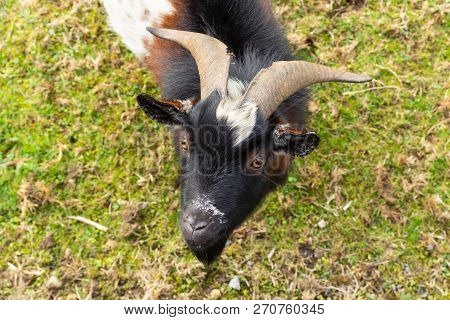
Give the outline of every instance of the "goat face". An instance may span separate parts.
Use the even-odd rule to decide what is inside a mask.
[[[254,109],[255,114],[247,113],[244,107],[241,113],[248,117],[256,117],[252,127],[248,128],[230,126],[238,120],[220,117],[220,109],[224,101],[217,92],[213,92],[207,99],[199,102],[188,111],[182,110],[181,103],[157,101],[143,94],[138,97],[139,104],[146,114],[157,121],[174,126],[174,141],[181,164],[181,186],[182,202],[180,218],[180,225],[184,238],[193,252],[202,262],[210,263],[220,254],[230,233],[243,222],[268,192],[284,181],[291,158],[295,155],[306,155],[317,147],[319,139],[313,132],[303,133],[293,131],[286,125],[275,124],[265,119]],[[249,123],[244,119],[240,120],[245,126]]]
[[[225,44],[204,34],[148,27],[149,32],[158,37],[176,42],[190,51],[197,64],[199,74],[201,99],[198,103],[174,101],[157,101],[144,94],[138,97],[138,103],[147,115],[153,119],[175,127],[175,141],[181,157],[182,177],[182,191],[181,230],[190,248],[201,261],[209,263],[219,255],[225,245],[228,236],[251,212],[270,190],[283,181],[291,156],[306,156],[318,146],[319,138],[314,132],[301,132],[287,125],[273,122],[272,116],[282,102],[301,89],[315,83],[332,81],[351,82],[369,81],[369,77],[335,70],[303,61],[276,62],[269,68],[261,70],[247,86],[229,77],[229,68],[232,58]]]

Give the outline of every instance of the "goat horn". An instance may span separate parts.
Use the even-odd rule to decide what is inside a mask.
[[[367,82],[372,80],[369,76],[356,74],[348,72],[336,70],[320,65],[303,61],[281,61],[273,63],[271,67],[261,70],[252,81],[242,99],[242,103],[252,102],[257,104],[264,118],[268,119],[280,104],[290,96],[299,90],[316,83],[327,82],[345,82],[358,83]]]
[[[207,98],[213,91],[218,90],[220,94],[224,97],[227,91],[227,86],[231,56],[227,52],[227,46],[219,40],[204,34],[176,30],[148,27],[147,31],[160,38],[176,42],[190,52],[196,62],[200,78],[201,99]]]

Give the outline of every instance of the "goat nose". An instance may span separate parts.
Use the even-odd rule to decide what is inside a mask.
[[[194,232],[201,230],[205,228],[209,225],[209,220],[204,217],[195,217],[192,215],[190,215],[186,217],[186,221],[192,229],[193,233]]]

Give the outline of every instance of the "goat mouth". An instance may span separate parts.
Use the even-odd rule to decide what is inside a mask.
[[[214,242],[210,242],[204,245],[192,245],[187,242],[190,249],[197,258],[198,260],[207,265],[208,265],[215,261],[219,257],[223,250],[225,246],[227,241],[227,236],[217,238]]]

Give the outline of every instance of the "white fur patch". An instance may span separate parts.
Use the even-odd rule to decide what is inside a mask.
[[[257,105],[252,103],[247,103],[243,105],[238,105],[245,91],[247,85],[236,79],[230,78],[228,81],[228,95],[227,99],[221,102],[217,109],[216,115],[218,119],[226,121],[229,126],[235,130],[233,145],[236,146],[249,137],[253,130],[256,123],[257,109]]]
[[[225,214],[216,208],[211,201],[211,200],[205,196],[201,198],[198,198],[192,201],[192,205],[196,208],[201,210],[204,212],[211,212],[211,215],[218,218],[220,223],[224,223],[224,218]]]
[[[192,99],[189,99],[185,100],[177,100],[182,104],[183,108],[182,110],[185,112],[189,112],[193,107],[193,103]]]
[[[228,81],[227,85],[227,89],[228,97],[234,100],[241,98],[244,93],[247,86],[248,85],[242,82],[238,79],[230,78]]]
[[[103,0],[104,5],[108,16],[108,20],[111,27],[116,33],[118,33],[128,48],[139,57],[143,58],[148,52],[144,44],[146,42],[150,44],[153,40],[153,36],[145,28],[149,26],[158,26],[164,16],[173,12],[174,9],[169,0]]]

